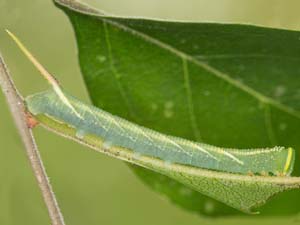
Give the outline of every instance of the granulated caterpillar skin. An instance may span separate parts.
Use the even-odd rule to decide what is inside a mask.
[[[27,97],[25,101],[29,112],[40,122],[54,130],[55,126],[62,125],[73,130],[72,135],[77,139],[81,139],[87,142],[90,140],[89,135],[100,140],[92,143],[87,143],[102,151],[106,151],[113,147],[127,150],[132,152],[132,159],[144,156],[157,158],[168,164],[174,163],[218,171],[242,174],[258,174],[265,175],[269,174],[287,176],[291,174],[295,158],[295,151],[291,148],[278,147],[261,149],[228,149],[213,146],[163,134],[153,130],[137,125],[119,117],[115,116],[96,107],[84,103],[69,95],[64,92],[63,93],[72,106],[66,105],[52,88],[49,91],[43,92]]]

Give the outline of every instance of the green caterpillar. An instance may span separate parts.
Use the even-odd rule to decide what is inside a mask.
[[[27,97],[25,101],[29,111],[39,121],[54,130],[63,125],[69,129],[68,133],[72,133],[74,138],[89,142],[89,136],[95,137],[99,139],[97,147],[94,143],[88,143],[98,148],[108,151],[112,148],[119,147],[132,151],[133,157],[148,156],[160,159],[167,163],[174,163],[227,172],[244,174],[253,173],[267,173],[288,175],[292,172],[294,159],[294,150],[291,148],[278,147],[262,149],[241,150],[235,149],[226,149],[191,141],[177,137],[169,136],[141,126],[137,125],[90,105],[81,102],[65,93],[64,94],[73,107],[73,110],[61,100],[54,90],[43,92]],[[74,108],[77,113],[73,112]]]
[[[261,149],[228,149],[213,146],[163,134],[150,129],[145,128],[113,115],[93,106],[83,103],[63,92],[57,82],[31,54],[13,34],[8,31],[9,35],[14,39],[21,49],[50,83],[54,89],[27,97],[25,100],[28,111],[32,114],[35,119],[49,128],[64,135],[77,140],[96,149],[118,157],[122,152],[126,152],[126,160],[130,161],[137,164],[142,164],[140,161],[141,157],[155,158],[166,164],[178,164],[218,171],[241,174],[268,174],[288,176],[292,173],[295,157],[295,151],[291,148],[278,147]]]

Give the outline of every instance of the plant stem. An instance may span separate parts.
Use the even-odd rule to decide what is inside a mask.
[[[6,98],[14,120],[26,150],[26,152],[43,197],[45,203],[47,207],[50,218],[53,225],[65,225],[64,220],[58,205],[56,198],[49,181],[41,158],[31,130],[28,126],[27,122],[27,118],[26,111],[23,99],[16,88],[10,76],[7,68],[0,53],[0,85]]]

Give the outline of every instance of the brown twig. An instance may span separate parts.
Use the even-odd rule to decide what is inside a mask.
[[[26,111],[23,99],[17,90],[10,76],[7,68],[0,53],[0,85],[6,98],[14,120],[25,147],[27,155],[40,189],[45,203],[47,207],[49,215],[53,225],[65,225],[64,220],[58,205],[56,199],[49,181],[41,158],[31,130],[27,124],[27,118]]]

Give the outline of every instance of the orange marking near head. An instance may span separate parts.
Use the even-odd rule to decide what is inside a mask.
[[[26,113],[26,118],[27,126],[31,129],[32,129],[38,125],[39,123],[36,119],[32,117],[30,113]]]

